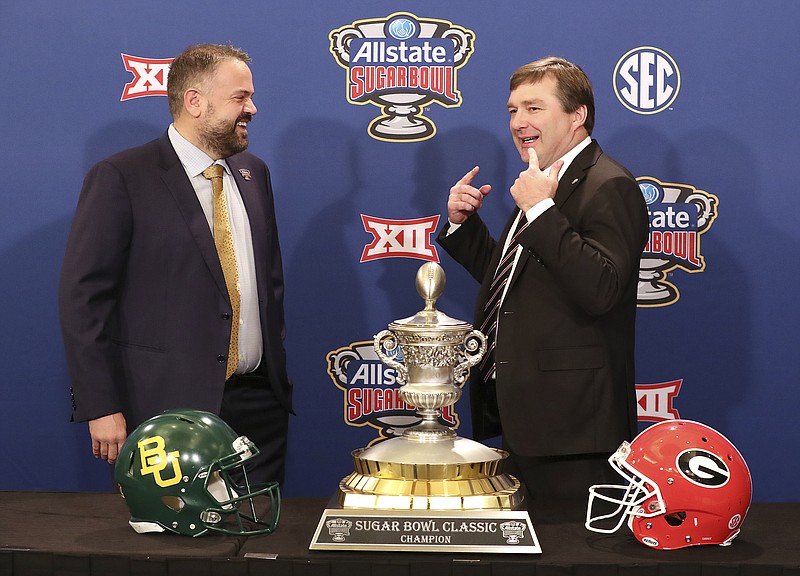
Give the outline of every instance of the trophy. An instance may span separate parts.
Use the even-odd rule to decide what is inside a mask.
[[[414,316],[393,322],[374,337],[374,349],[380,360],[397,371],[401,398],[416,409],[421,421],[418,425],[405,429],[401,435],[352,452],[354,472],[340,481],[334,505],[323,513],[310,547],[314,549],[449,551],[541,553],[524,503],[519,480],[501,471],[508,453],[458,436],[454,430],[439,423],[443,408],[457,403],[470,368],[480,361],[486,350],[486,337],[467,323],[451,318],[437,309],[435,305],[445,286],[445,275],[439,264],[428,262],[420,267],[416,279],[416,288],[426,306]]]

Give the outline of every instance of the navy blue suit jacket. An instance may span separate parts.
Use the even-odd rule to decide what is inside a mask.
[[[112,156],[94,166],[86,176],[68,239],[59,288],[60,315],[67,360],[72,383],[73,420],[84,421],[121,411],[125,414],[129,430],[167,408],[192,408],[219,413],[224,386],[232,310],[211,232],[193,188],[165,132],[162,138]],[[283,272],[269,171],[264,162],[247,152],[227,158],[246,208],[252,232],[260,316],[264,345],[261,366],[280,400],[291,411],[291,387],[287,374],[284,346]]]
[[[470,387],[474,435],[481,440],[502,433],[511,450],[526,457],[613,452],[622,441],[635,436],[637,418],[634,372],[634,331],[639,260],[648,236],[649,221],[644,199],[633,176],[593,142],[576,157],[560,179],[553,205],[519,235],[523,250],[500,310],[495,357],[497,365],[496,391],[485,384],[479,370],[473,370]],[[495,241],[477,213],[449,236],[446,227],[437,239],[441,246],[482,284],[476,301],[475,326],[481,326],[490,285],[501,256],[503,243]],[[519,212],[515,210],[502,233],[503,240]]]

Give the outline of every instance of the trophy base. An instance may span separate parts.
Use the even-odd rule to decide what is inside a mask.
[[[411,116],[386,116],[375,119],[369,126],[368,131],[373,137],[380,139],[403,140],[414,141],[423,140],[431,137],[436,132],[433,123],[423,117]]]
[[[648,306],[657,306],[667,304],[673,302],[677,299],[678,295],[677,289],[666,283],[662,283],[657,280],[647,281],[639,280],[637,287],[637,297],[639,305]]]
[[[434,510],[359,510],[330,507],[323,512],[309,547],[310,550],[318,550],[440,552],[477,554],[486,553],[540,554],[542,550],[527,511],[491,510],[456,510],[452,511]]]
[[[507,453],[458,436],[437,441],[425,441],[413,435],[386,440],[372,447],[357,449],[352,454],[356,471],[340,481],[335,506],[325,509],[309,548],[313,550],[366,550],[528,553],[542,553],[524,503],[520,482],[513,476],[501,472]]]

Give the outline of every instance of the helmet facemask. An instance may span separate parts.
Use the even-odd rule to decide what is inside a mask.
[[[250,485],[244,464],[258,453],[257,448],[246,437],[240,436],[233,443],[234,453],[221,459],[213,464],[205,475],[204,487],[207,493],[219,505],[207,507],[200,515],[208,530],[226,534],[248,536],[272,532],[277,524],[280,512],[279,488],[275,482],[260,486]],[[238,485],[232,476],[239,471],[243,482]]]
[[[588,529],[601,533],[614,533],[627,521],[630,527],[634,516],[649,517],[663,513],[665,507],[659,488],[654,482],[634,469],[627,461],[631,448],[627,441],[622,443],[615,453],[608,460],[613,469],[626,481],[626,485],[603,484],[591,486],[589,490],[589,498],[585,525]]]

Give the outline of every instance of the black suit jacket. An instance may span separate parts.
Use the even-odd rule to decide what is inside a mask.
[[[649,223],[645,202],[636,181],[628,171],[603,152],[594,141],[575,158],[561,179],[554,199],[555,204],[530,225],[520,237],[523,250],[500,311],[495,357],[497,365],[496,386],[487,385],[476,370],[469,381],[474,435],[481,440],[502,433],[511,450],[526,456],[540,456],[613,452],[623,440],[635,436],[637,419],[634,373],[634,331],[639,258],[647,240]],[[437,241],[482,284],[476,303],[475,326],[481,326],[489,287],[501,256],[503,242],[495,242],[479,215],[474,215],[449,236],[445,227]],[[519,211],[515,211],[502,233],[504,239]]]
[[[211,232],[193,188],[165,132],[161,138],[113,156],[95,165],[86,176],[68,239],[59,288],[60,317],[73,394],[73,420],[84,421],[120,411],[124,412],[129,429],[165,409],[181,407],[219,412],[224,386],[232,310]],[[291,410],[291,386],[287,376],[284,346],[283,272],[269,171],[263,161],[246,152],[227,158],[244,202],[252,231],[260,315],[264,346],[261,367],[287,410]]]

